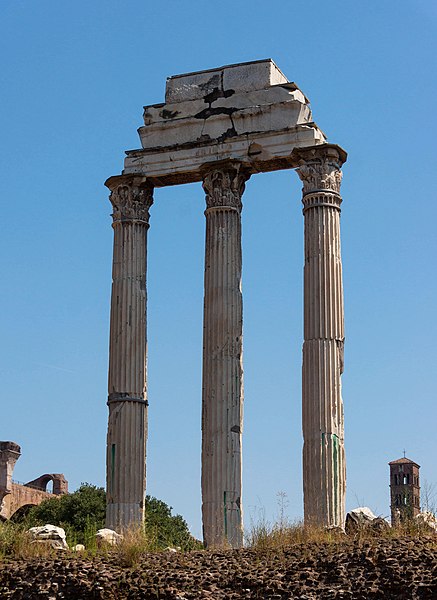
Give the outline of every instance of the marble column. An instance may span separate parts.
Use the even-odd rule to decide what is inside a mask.
[[[305,225],[304,308],[304,329],[302,389],[303,415],[303,463],[304,517],[306,525],[334,527],[343,527],[345,519],[345,492],[346,484],[343,405],[341,390],[341,375],[343,371],[344,321],[342,273],[340,242],[340,186],[342,175],[340,169],[346,158],[346,153],[338,146],[324,144],[319,146],[294,151],[298,174],[303,183],[303,210]]]
[[[229,546],[234,548],[241,547],[243,542],[242,515],[242,458],[241,454],[243,410],[242,319],[242,304],[241,281],[242,270],[241,225],[242,196],[248,176],[240,168],[239,163],[228,163],[206,171],[203,180],[203,185],[206,195],[206,225],[203,366],[202,411],[202,512],[204,541],[207,547]]]
[[[153,202],[153,188],[144,177],[132,175],[110,177],[105,184],[111,190],[110,199],[113,206],[113,220],[114,238],[110,333],[108,395],[109,417],[107,440],[107,508],[106,527],[119,531],[143,521],[146,474],[147,407],[146,366],[147,345],[146,338],[146,273],[147,233],[149,226],[149,209]]]

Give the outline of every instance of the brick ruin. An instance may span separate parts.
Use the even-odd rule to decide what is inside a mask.
[[[27,483],[23,484],[15,482],[12,478],[15,465],[21,454],[21,449],[19,445],[10,441],[0,441],[0,520],[9,520],[19,511],[23,511],[30,507],[40,504],[43,500],[68,493],[68,483],[63,474],[56,473],[48,474],[44,474],[37,478]],[[51,493],[46,489],[50,481],[53,485],[53,490]]]

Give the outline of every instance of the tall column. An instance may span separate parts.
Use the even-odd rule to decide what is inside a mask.
[[[326,144],[306,149],[296,150],[293,154],[296,159],[298,174],[303,183],[303,211],[305,223],[304,308],[303,381],[303,460],[304,516],[306,524],[343,527],[345,518],[345,492],[346,484],[343,405],[341,391],[341,375],[343,370],[344,322],[342,271],[340,243],[340,186],[342,175],[340,168],[346,159],[346,153],[337,146]]]
[[[242,462],[241,457],[243,406],[242,323],[242,304],[241,281],[242,268],[241,225],[242,196],[248,175],[241,171],[238,163],[227,163],[226,165],[207,170],[203,180],[203,187],[206,193],[206,227],[203,368],[202,407],[202,509],[204,541],[207,547],[227,545],[240,548],[243,542],[242,515]]]
[[[106,524],[110,529],[120,530],[143,521],[146,480],[147,398],[146,375],[146,271],[147,233],[149,226],[149,209],[153,202],[153,188],[144,177],[127,175],[110,177],[105,184],[111,191],[110,198],[113,208],[114,247],[113,254],[113,275],[111,305],[108,394],[109,417],[107,439],[107,505]]]

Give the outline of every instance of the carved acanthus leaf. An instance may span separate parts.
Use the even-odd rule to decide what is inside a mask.
[[[331,191],[339,194],[342,177],[342,173],[339,164],[328,158],[316,161],[306,162],[302,161],[297,170],[299,176],[303,183],[303,193],[305,194],[317,191]]]
[[[208,172],[203,179],[203,188],[206,194],[206,200],[207,208],[220,207],[231,207],[241,211],[242,207],[241,199],[245,188],[245,183],[249,177],[248,174],[241,172],[238,168],[232,167],[215,169]]]
[[[124,182],[112,189],[110,196],[110,200],[113,206],[113,217],[114,221],[143,221],[148,223],[149,219],[149,209],[153,202],[153,186],[147,183],[139,184]]]

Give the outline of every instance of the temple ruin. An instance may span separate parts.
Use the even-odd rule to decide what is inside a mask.
[[[240,548],[243,540],[242,509],[242,450],[243,366],[242,362],[241,221],[242,199],[247,179],[259,173],[284,169],[295,169],[303,184],[302,200],[305,229],[303,383],[303,479],[305,523],[329,526],[343,526],[345,515],[345,465],[341,385],[344,339],[342,270],[340,247],[341,168],[347,155],[341,147],[331,144],[313,120],[308,100],[295,83],[289,82],[272,60],[268,59],[169,77],[166,84],[165,102],[144,107],[144,125],[139,128],[141,148],[127,152],[122,173],[106,180],[113,209],[114,246],[110,333],[107,458],[107,526],[118,530],[143,520],[146,479],[147,398],[146,355],[146,264],[149,211],[154,201],[154,188],[202,181],[206,205],[206,225],[202,409],[202,514],[205,545],[212,547],[225,544]]]

